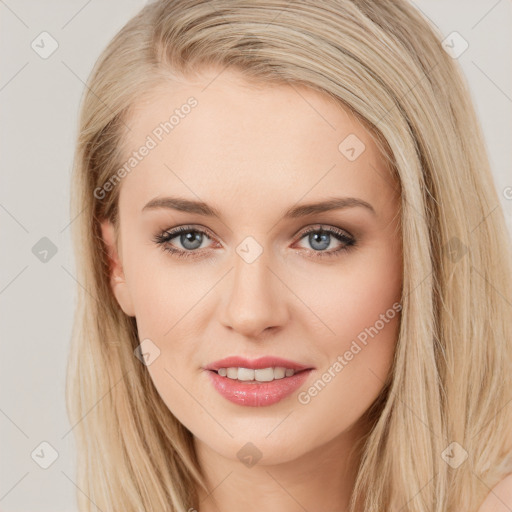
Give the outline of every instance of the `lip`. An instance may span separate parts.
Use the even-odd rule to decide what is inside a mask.
[[[213,386],[220,395],[235,404],[253,407],[269,406],[278,402],[290,395],[300,387],[314,370],[310,368],[295,374],[290,377],[286,377],[268,382],[245,382],[220,376],[216,371],[212,370],[206,372]]]
[[[288,369],[292,369],[298,372],[304,370],[313,369],[313,367],[301,364],[294,361],[272,356],[266,356],[256,359],[251,360],[238,356],[231,356],[214,362],[205,367],[206,370],[212,370],[216,371],[220,368],[240,367],[250,369],[260,369],[272,367],[283,367]]]

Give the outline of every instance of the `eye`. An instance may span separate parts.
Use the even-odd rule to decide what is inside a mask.
[[[307,241],[313,251],[308,250],[308,252],[313,252],[312,257],[317,257],[321,258],[338,256],[341,253],[353,248],[356,244],[356,240],[352,236],[338,228],[330,227],[325,228],[321,225],[317,225],[309,228],[301,235],[300,240],[307,237]],[[333,238],[337,241],[343,243],[336,250],[325,251],[331,244],[333,242]]]
[[[198,249],[204,249],[203,242],[207,239],[213,239],[208,230],[200,229],[189,226],[181,226],[176,228],[164,231],[154,237],[153,241],[161,247],[164,251],[169,252],[179,258],[196,258],[202,256],[203,251]],[[301,234],[299,241],[307,237],[307,241],[313,249],[304,249],[314,258],[318,258],[333,257],[356,246],[356,240],[350,235],[344,231],[338,228],[330,227],[325,228],[321,225],[317,225],[309,228]],[[333,241],[333,237],[337,241],[343,244],[334,250],[326,251]],[[178,241],[183,248],[177,247],[170,241],[178,237]]]
[[[201,248],[205,237],[211,239],[207,231],[201,229],[197,229],[190,226],[181,226],[174,229],[166,230],[161,233],[156,235],[153,241],[159,245],[164,251],[171,253],[179,258],[198,257],[197,249]],[[178,238],[179,242],[184,249],[176,248],[170,243],[174,238]]]

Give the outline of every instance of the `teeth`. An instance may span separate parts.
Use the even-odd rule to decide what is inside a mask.
[[[236,368],[227,368],[227,377],[233,379],[237,379],[238,369]]]
[[[287,369],[283,367],[272,367],[261,369],[252,369],[231,367],[229,368],[219,368],[218,373],[220,376],[229,378],[234,380],[247,381],[269,382],[274,380],[292,376],[296,372],[292,369]]]

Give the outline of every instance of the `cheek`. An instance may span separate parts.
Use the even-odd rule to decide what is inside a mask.
[[[194,305],[197,306],[207,291],[211,278],[202,278],[182,264],[175,264],[168,255],[152,254],[151,257],[133,259],[130,266],[129,287],[135,309],[140,337],[147,337],[170,338],[183,321],[191,308],[190,314],[194,315]]]
[[[318,427],[321,418],[322,429],[321,436],[332,438],[354,425],[375,401],[381,392],[392,367],[400,321],[400,312],[392,308],[375,308],[376,314],[364,309],[355,311],[356,317],[350,317],[347,311],[342,312],[337,323],[333,324],[335,330],[339,333],[333,342],[318,341],[324,356],[322,365],[317,368],[316,374],[304,389],[299,392],[297,398],[303,409],[304,428],[310,431]],[[382,311],[384,316],[379,316]]]
[[[347,425],[357,420],[377,397],[384,384],[392,364],[400,325],[402,268],[400,259],[391,251],[373,251],[370,260],[361,259],[340,268],[340,272],[333,272],[328,280],[323,281],[322,294],[316,294],[310,309],[321,312],[321,321],[331,329],[309,328],[310,339],[316,339],[316,345],[324,356],[313,385],[305,390],[299,401],[315,410],[318,415],[331,418],[335,425]]]
[[[191,405],[190,384],[200,374],[199,365],[195,363],[199,349],[200,334],[203,327],[198,319],[197,314],[201,309],[196,308],[207,291],[207,285],[209,281],[188,270],[186,266],[173,264],[166,254],[161,255],[154,250],[145,254],[141,251],[137,254],[136,249],[130,253],[126,268],[127,280],[134,304],[139,338],[143,347],[152,354],[147,370],[159,395],[172,413],[187,427],[191,426],[194,418],[202,414],[200,406],[196,408]],[[193,390],[194,395],[202,404],[200,395],[201,389]]]
[[[381,243],[358,253],[354,252],[342,260],[340,264],[325,270],[304,282],[300,297],[305,297],[309,306],[329,329],[323,328],[324,337],[330,346],[335,345],[339,348],[376,324],[379,331],[389,324],[400,309],[402,281],[402,267],[401,256],[382,239]],[[386,328],[386,334],[392,329]]]
[[[376,337],[368,342],[366,346],[360,343],[353,345],[348,351],[351,355],[349,360],[346,351],[340,350],[328,365],[320,370],[305,389],[300,392],[297,398],[301,408],[298,412],[304,421],[303,430],[310,432],[318,431],[318,443],[322,438],[331,439],[343,432],[347,432],[356,424],[375,401],[383,389],[386,379],[391,367],[395,343],[392,338],[380,339]]]

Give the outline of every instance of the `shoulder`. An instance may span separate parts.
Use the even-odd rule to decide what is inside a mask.
[[[491,491],[477,512],[510,512],[512,509],[512,472],[499,482]]]

